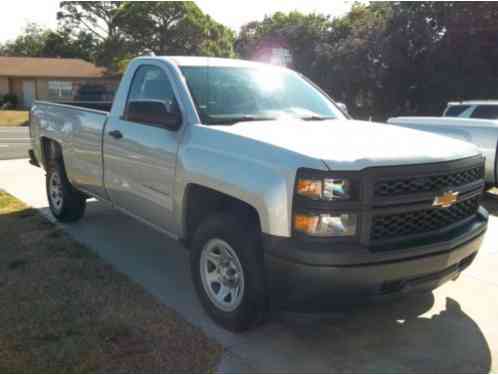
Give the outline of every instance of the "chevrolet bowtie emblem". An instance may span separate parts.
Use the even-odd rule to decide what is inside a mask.
[[[457,202],[459,193],[457,192],[451,192],[451,191],[435,197],[433,204],[433,206],[438,207],[446,208],[451,206],[455,203]]]

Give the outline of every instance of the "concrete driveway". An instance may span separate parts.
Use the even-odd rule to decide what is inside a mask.
[[[29,128],[27,127],[0,127],[0,160],[15,159],[22,158],[26,158],[30,147]]]
[[[189,274],[187,251],[175,242],[98,202],[90,202],[86,216],[79,223],[63,226],[73,237],[92,248],[102,257],[160,299],[225,346],[225,353],[219,372],[397,372],[466,373],[498,371],[498,252],[498,201],[487,199],[485,204],[493,213],[484,246],[474,264],[455,282],[450,282],[432,294],[415,296],[394,302],[351,308],[321,315],[276,314],[270,318],[268,323],[253,332],[238,335],[226,332],[215,326],[203,312],[194,293]],[[47,214],[43,171],[30,166],[26,160],[0,161],[0,187]]]

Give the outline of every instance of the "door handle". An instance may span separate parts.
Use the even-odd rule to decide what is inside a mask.
[[[120,139],[123,138],[123,134],[118,130],[113,130],[114,131],[110,131],[108,134],[112,137],[116,139]]]

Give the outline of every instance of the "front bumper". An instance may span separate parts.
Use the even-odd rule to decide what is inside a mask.
[[[267,236],[264,240],[266,281],[270,296],[270,302],[273,307],[296,310],[322,310],[332,305],[362,301],[400,295],[411,292],[432,290],[447,281],[455,278],[472,263],[480,247],[487,225],[487,212],[481,208],[473,220],[449,234],[451,238],[431,243],[414,244],[410,246],[390,251],[386,254],[372,254],[372,261],[366,263],[363,255],[360,263],[355,255],[355,248],[348,246],[349,260],[342,255],[338,257],[338,263],[334,262],[334,246],[341,253],[340,245],[323,244],[311,247],[308,259],[313,261],[308,263],[304,255],[306,251],[302,242],[291,239],[283,242]],[[365,248],[358,247],[358,254],[364,254]],[[402,254],[403,258],[394,258],[394,254]],[[319,251],[320,257],[313,256]],[[319,265],[315,260],[322,259]],[[323,253],[328,255],[325,259]]]

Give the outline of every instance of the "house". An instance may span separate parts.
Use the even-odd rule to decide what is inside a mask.
[[[81,59],[47,58],[21,57],[0,57],[0,99],[6,94],[14,94],[18,99],[18,108],[29,108],[35,100],[44,100],[64,102],[70,102],[78,100],[101,100],[106,101],[111,100],[118,83],[116,77],[106,75],[106,70]],[[94,95],[100,89],[101,95]],[[90,95],[87,93],[95,93]]]

